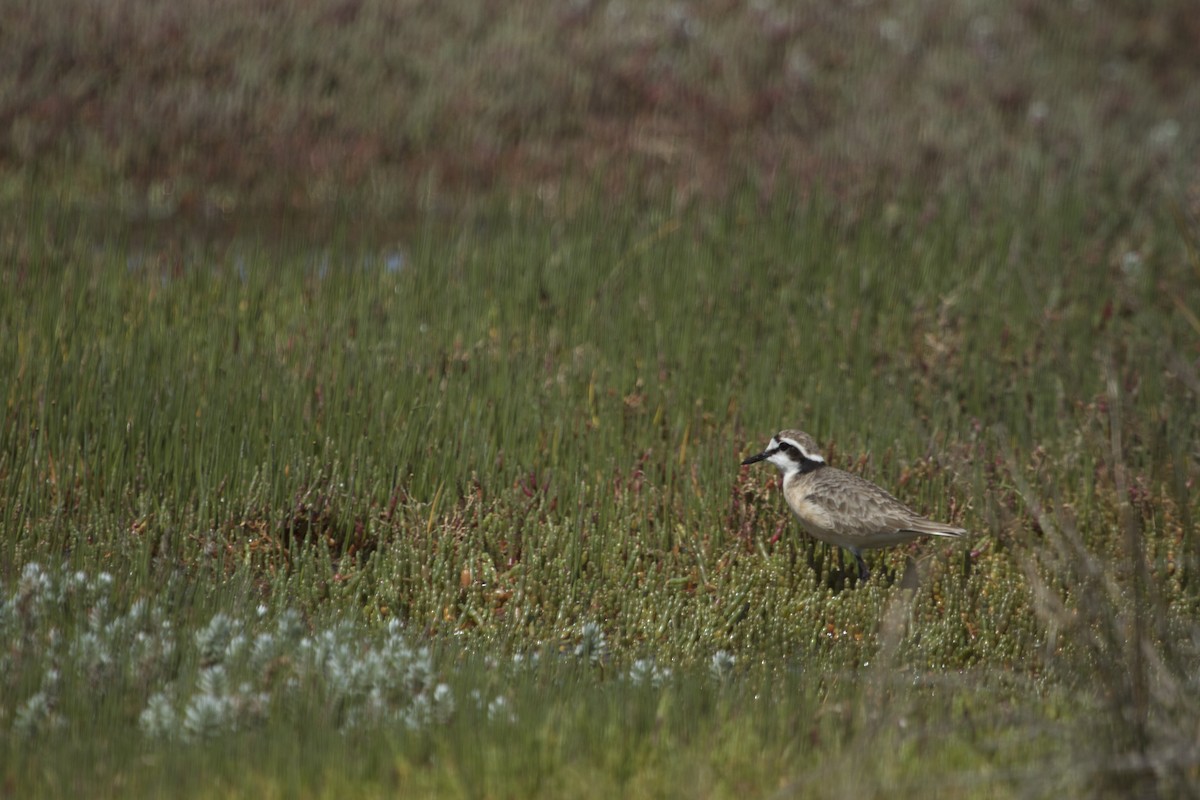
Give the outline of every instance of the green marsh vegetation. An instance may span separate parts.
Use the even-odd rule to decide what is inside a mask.
[[[352,52],[393,52],[370,37],[392,18],[381,6],[304,4],[265,44],[253,10],[192,26],[190,6],[114,5],[79,30],[54,28],[33,3],[16,18],[45,35],[45,48],[20,86],[45,101],[17,114],[7,146],[0,282],[0,630],[0,761],[8,793],[557,796],[1186,793],[1199,777],[1196,558],[1200,245],[1194,166],[1181,156],[1197,131],[1163,126],[1195,106],[1170,40],[1111,12],[1050,44],[1033,9],[979,23],[963,8],[939,22],[868,12],[823,20],[846,38],[840,48],[753,11],[590,8],[584,16],[403,6],[393,21],[428,46],[341,75]],[[740,470],[739,459],[790,424],[816,434],[834,464],[864,473],[919,509],[974,531],[966,544],[929,542],[872,555],[873,579],[857,587],[837,552],[802,537],[768,471]],[[932,128],[887,105],[889,84],[849,40],[866,30],[892,48],[917,85],[939,87],[921,108]],[[518,96],[457,45],[463,24],[527,81]],[[138,55],[102,86],[68,80],[113,42]],[[1067,102],[1123,34],[1124,57],[1092,102]],[[747,46],[762,25],[777,33],[782,56]],[[138,123],[135,89],[160,113],[154,129]],[[728,51],[731,65],[710,81],[712,53]],[[1120,99],[1119,124],[1088,126]],[[368,114],[364,99],[409,86]],[[565,33],[540,50],[546,18]],[[1153,17],[1170,34],[1173,6]]]

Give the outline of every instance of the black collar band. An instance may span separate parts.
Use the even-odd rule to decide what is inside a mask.
[[[806,474],[815,471],[826,466],[826,463],[822,460],[817,460],[801,457],[800,464],[800,474]]]

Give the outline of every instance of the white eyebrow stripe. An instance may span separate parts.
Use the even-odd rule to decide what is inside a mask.
[[[782,442],[790,444],[796,448],[805,459],[816,462],[824,463],[825,459],[819,454],[810,453],[805,447],[795,440],[785,437]]]

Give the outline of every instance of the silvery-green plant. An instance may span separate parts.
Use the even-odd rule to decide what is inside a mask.
[[[45,672],[40,690],[31,696],[18,708],[13,725],[15,733],[27,739],[63,725],[65,719],[58,713],[60,673],[52,667]]]
[[[453,710],[453,697],[448,686],[436,682],[429,648],[414,648],[408,642],[398,621],[392,619],[382,641],[376,646],[364,642],[358,630],[348,623],[340,623],[299,642],[299,659],[296,666],[301,679],[319,677],[327,686],[329,706],[341,714],[345,723],[355,727],[371,723],[400,722],[410,727],[419,727],[446,719]]]
[[[393,619],[381,633],[363,624],[343,621],[313,633],[295,610],[283,610],[272,622],[264,606],[245,617],[225,611],[215,613],[188,635],[178,636],[164,609],[140,598],[122,612],[113,595],[114,580],[105,573],[92,579],[82,572],[66,573],[29,564],[7,593],[0,588],[0,633],[9,645],[0,652],[0,687],[16,697],[11,727],[23,736],[36,736],[64,725],[73,709],[122,693],[146,698],[136,721],[143,734],[154,740],[202,741],[264,723],[275,709],[305,706],[276,702],[291,694],[321,698],[343,726],[399,724],[414,729],[446,721],[454,711],[453,691],[438,679],[429,648],[413,646],[400,623]]]
[[[653,658],[643,658],[635,661],[630,667],[628,674],[629,681],[635,685],[648,685],[656,687],[660,687],[667,682],[671,675],[671,669],[667,667],[660,667]]]
[[[30,736],[63,724],[78,705],[59,700],[77,694],[87,706],[132,687],[144,687],[169,671],[175,647],[169,626],[157,610],[148,610],[145,602],[134,603],[123,613],[113,599],[114,578],[104,571],[92,578],[82,571],[49,570],[34,562],[23,567],[21,576],[9,592],[0,592],[0,636],[7,644],[0,654],[0,686],[18,697],[29,692],[32,676],[43,670],[42,688],[18,701],[14,725]]]
[[[541,662],[541,654],[537,651],[533,651],[529,653],[515,653],[512,655],[511,662],[513,668],[519,671],[523,669],[531,670],[536,669]]]
[[[602,628],[594,621],[583,624],[580,630],[580,639],[575,648],[576,657],[586,660],[594,664],[598,663],[604,659],[608,652],[608,647],[606,638]]]
[[[736,657],[732,654],[722,649],[715,652],[710,660],[710,673],[714,679],[724,682],[730,678],[736,664]]]
[[[139,727],[148,738],[160,740],[174,736],[179,729],[178,724],[178,717],[169,697],[163,692],[157,692],[150,697],[145,709],[141,713],[139,717]]]
[[[210,665],[222,663],[226,655],[226,650],[230,645],[237,631],[238,626],[228,615],[219,612],[213,616],[208,625],[196,632],[195,641],[202,665]]]
[[[185,738],[194,739],[213,738],[227,729],[236,728],[233,712],[234,705],[228,691],[226,674],[223,667],[217,665],[202,669],[197,682],[197,691],[189,700],[184,711],[183,728]]]
[[[487,710],[488,720],[495,722],[502,722],[511,724],[517,722],[517,717],[516,713],[508,699],[503,695],[498,695],[488,703]]]

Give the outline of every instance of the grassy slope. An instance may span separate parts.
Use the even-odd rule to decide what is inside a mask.
[[[191,589],[164,595],[182,630],[231,603],[406,620],[410,630],[454,635],[470,652],[573,648],[585,622],[599,622],[618,674],[637,656],[701,666],[717,649],[803,674],[747,676],[790,698],[795,680],[816,685],[756,719],[731,706],[696,713],[719,729],[706,739],[650,737],[644,745],[662,758],[707,761],[710,748],[730,747],[751,785],[811,772],[784,755],[811,740],[806,720],[833,714],[850,763],[872,738],[899,735],[899,758],[843,780],[918,786],[905,753],[934,732],[942,778],[1031,756],[1025,746],[981,755],[977,731],[952,727],[981,684],[984,716],[1003,739],[1042,717],[1024,706],[1029,694],[1066,698],[1076,724],[1096,713],[1073,691],[1107,674],[1091,657],[1124,658],[1035,608],[1030,581],[1073,604],[1086,570],[1053,557],[1073,527],[1120,584],[1131,586],[1120,518],[1144,532],[1144,565],[1164,614],[1149,640],[1186,629],[1196,610],[1192,537],[1195,422],[1188,388],[1161,367],[1195,347],[1195,334],[1166,298],[1200,303],[1188,264],[1170,257],[1097,265],[1070,240],[1084,224],[1084,206],[1061,206],[980,229],[951,208],[914,226],[840,228],[821,207],[738,207],[721,214],[615,216],[595,213],[561,221],[528,216],[418,233],[400,257],[343,245],[324,250],[109,241],[98,248],[54,212],[15,220],[13,261],[29,267],[6,272],[4,508],[6,577],[30,560],[120,575],[120,597],[147,597],[181,577]],[[824,440],[836,462],[884,482],[913,504],[978,532],[968,546],[921,545],[880,555],[877,581],[845,591],[835,554],[796,535],[770,472],[738,469],[737,460],[783,424],[803,424]],[[610,770],[623,745],[599,723],[628,703],[565,665],[548,667],[553,700],[522,706],[528,736],[543,779],[565,791]],[[765,743],[767,763],[737,744],[758,725],[789,725],[790,739]],[[600,737],[602,756],[580,756],[575,745],[536,751],[544,735]],[[498,794],[524,794],[505,765],[456,767],[501,782]],[[899,589],[907,553],[919,555],[923,579],[914,596]],[[655,785],[665,774],[638,758],[620,774]],[[456,754],[474,729],[461,721],[440,736]],[[1121,600],[1083,628],[1123,627]],[[1177,231],[1165,225],[1144,247],[1168,254]],[[890,731],[910,714],[933,717],[908,736]],[[701,705],[710,691],[690,682],[677,690]],[[1119,417],[1126,445],[1116,458],[1109,431]],[[417,783],[446,775],[414,767]],[[1118,502],[1117,473],[1132,504]]]

